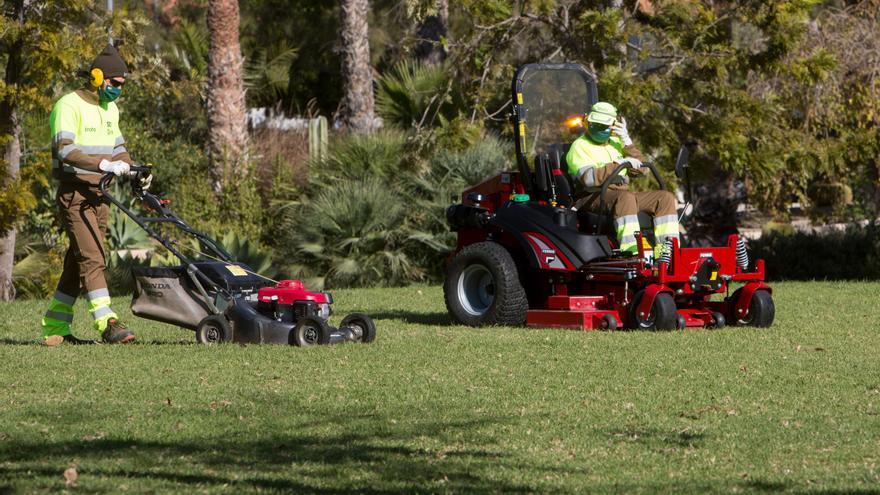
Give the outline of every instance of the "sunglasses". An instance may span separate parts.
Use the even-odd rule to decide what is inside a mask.
[[[117,88],[121,88],[125,85],[125,81],[120,81],[113,79],[108,79],[108,84],[112,85],[112,86]]]

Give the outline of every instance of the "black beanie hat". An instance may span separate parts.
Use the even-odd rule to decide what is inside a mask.
[[[91,64],[91,69],[98,68],[102,70],[105,78],[120,77],[128,77],[128,68],[116,48],[108,44]]]

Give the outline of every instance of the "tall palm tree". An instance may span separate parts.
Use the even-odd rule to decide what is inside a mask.
[[[341,0],[341,27],[342,71],[344,82],[344,98],[342,116],[344,123],[354,132],[363,133],[372,131],[375,125],[373,82],[368,35],[369,0]]]
[[[242,70],[243,64],[239,40],[239,27],[240,19],[238,2],[234,0],[209,0],[207,18],[210,45],[208,71],[207,110],[209,129],[209,155],[211,160],[214,188],[219,194],[233,181],[237,181],[247,168],[246,164],[248,157],[248,136],[246,126],[246,112]]]

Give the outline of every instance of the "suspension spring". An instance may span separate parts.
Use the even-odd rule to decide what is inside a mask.
[[[671,262],[671,257],[673,246],[673,242],[671,238],[666,240],[663,246],[661,254],[658,263],[666,263],[667,267]]]
[[[736,249],[736,253],[737,265],[744,270],[748,269],[749,263],[749,256],[746,248],[746,244],[744,239],[741,237],[737,239]]]

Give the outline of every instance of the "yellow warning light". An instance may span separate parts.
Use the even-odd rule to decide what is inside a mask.
[[[565,126],[571,129],[583,127],[583,116],[574,116],[565,120],[564,123]]]

